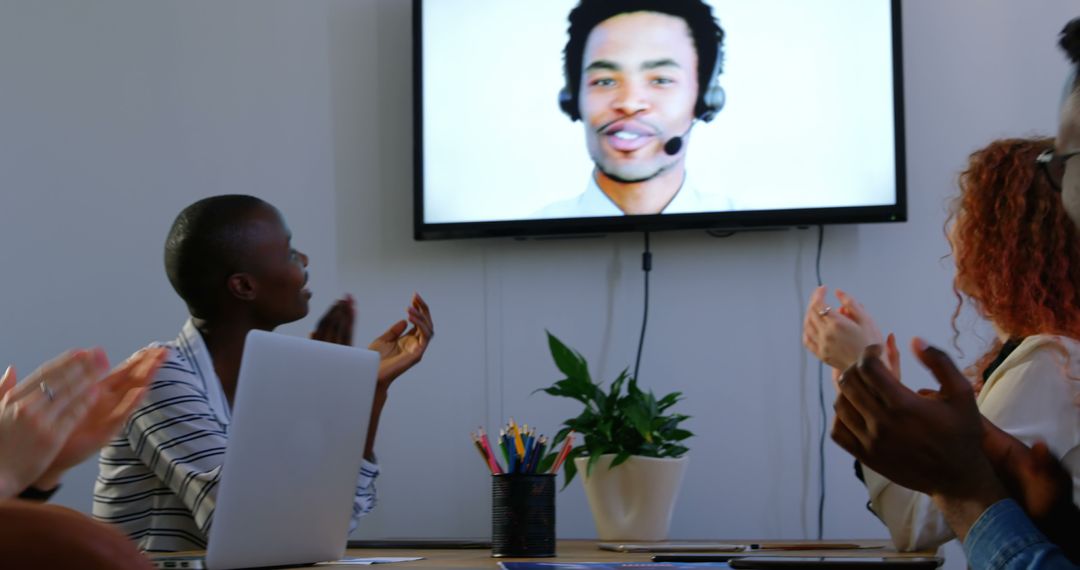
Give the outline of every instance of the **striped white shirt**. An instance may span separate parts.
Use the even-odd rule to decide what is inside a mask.
[[[155,376],[146,400],[134,413],[119,436],[101,451],[98,477],[95,484],[93,514],[96,519],[117,525],[146,551],[159,552],[205,549],[216,502],[216,490],[225,456],[231,413],[204,341],[192,322],[188,319],[175,342],[152,345],[168,347],[170,354]],[[378,467],[365,459],[362,463],[354,499],[351,532],[360,517],[375,507],[374,479],[378,476]]]

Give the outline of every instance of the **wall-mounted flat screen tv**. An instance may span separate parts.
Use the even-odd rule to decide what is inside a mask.
[[[414,232],[417,239],[499,236],[529,236],[699,228],[720,230],[906,220],[900,12],[900,0],[413,0],[415,169]]]

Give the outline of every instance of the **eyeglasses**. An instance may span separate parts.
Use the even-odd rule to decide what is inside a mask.
[[[1036,158],[1036,162],[1046,177],[1047,181],[1056,192],[1061,192],[1065,170],[1065,163],[1070,159],[1076,156],[1080,155],[1080,150],[1069,151],[1062,154],[1058,154],[1051,148],[1043,152]]]

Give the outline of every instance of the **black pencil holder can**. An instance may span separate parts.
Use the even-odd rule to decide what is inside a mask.
[[[555,474],[501,474],[492,476],[492,557],[555,557]]]

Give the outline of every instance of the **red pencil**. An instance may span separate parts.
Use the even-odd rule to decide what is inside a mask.
[[[549,473],[556,473],[566,459],[570,451],[573,446],[574,432],[570,431],[564,443],[563,447],[558,456]]]
[[[481,442],[478,437],[474,434],[469,434],[472,440],[474,445],[485,462],[490,472],[491,468],[491,462],[486,451],[485,451]],[[494,474],[494,471],[491,472]]]
[[[479,430],[479,439],[484,450],[491,470],[493,474],[502,474],[503,470],[495,458],[486,433],[482,427]]]

